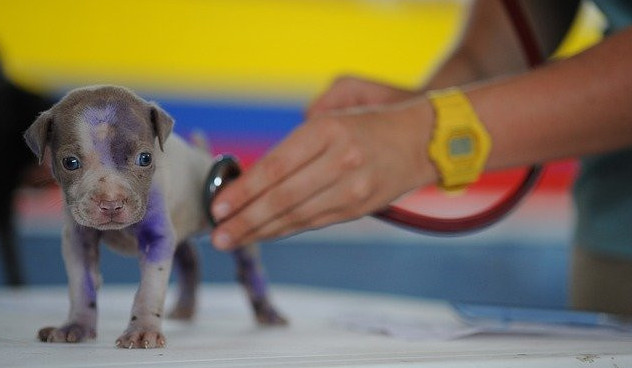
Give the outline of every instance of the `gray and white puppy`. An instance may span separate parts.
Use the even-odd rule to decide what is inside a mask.
[[[99,269],[99,245],[102,241],[120,253],[138,256],[141,272],[140,285],[135,297],[128,327],[116,341],[116,346],[128,348],[151,348],[164,346],[166,341],[161,329],[165,296],[173,260],[180,273],[180,287],[178,301],[170,316],[190,320],[195,310],[195,290],[198,279],[196,255],[188,238],[201,231],[208,230],[204,203],[200,203],[205,177],[214,161],[208,153],[188,145],[179,137],[172,133],[173,119],[156,104],[146,101],[127,89],[114,86],[95,86],[73,90],[50,109],[42,113],[24,134],[27,144],[42,163],[46,149],[50,149],[53,175],[60,185],[65,202],[62,250],[69,283],[70,309],[67,321],[59,327],[49,327],[39,330],[39,339],[50,342],[77,342],[96,337],[97,313],[97,291],[101,283]],[[283,324],[287,323],[269,303],[257,247],[252,245],[234,253],[239,280],[244,285],[259,324]]]

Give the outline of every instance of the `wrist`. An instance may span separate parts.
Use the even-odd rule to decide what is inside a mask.
[[[415,149],[415,156],[417,160],[414,166],[414,172],[416,177],[417,187],[421,187],[437,183],[440,177],[435,165],[429,155],[428,147],[432,139],[435,116],[434,110],[432,105],[426,96],[421,95],[403,103],[409,117],[410,125],[408,132],[411,144]]]

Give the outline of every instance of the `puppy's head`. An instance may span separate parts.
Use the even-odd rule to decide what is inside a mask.
[[[127,89],[113,86],[98,86],[73,90],[50,109],[42,113],[24,134],[27,144],[42,163],[46,148],[50,149],[53,175],[62,187],[67,207],[78,224],[103,230],[120,229],[140,221],[145,214],[153,174],[156,168],[155,153],[162,148],[173,126],[173,119],[156,105],[142,99]]]

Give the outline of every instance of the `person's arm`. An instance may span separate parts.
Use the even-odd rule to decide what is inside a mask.
[[[488,163],[490,170],[545,162],[551,160],[606,152],[632,145],[632,44],[632,28],[628,28],[575,57],[556,62],[529,73],[472,87],[468,94],[481,120],[485,123],[493,138],[494,144]]]
[[[506,74],[513,74],[526,70],[527,66],[519,41],[515,34],[513,27],[500,0],[479,0],[471,3],[467,12],[468,18],[452,49],[436,70],[432,72],[428,80],[418,88],[420,92],[452,86],[466,84],[495,77]]]
[[[423,92],[455,85],[463,85],[504,75],[520,73],[527,70],[528,66],[523,48],[507,10],[502,0],[477,0],[470,4],[467,21],[454,47],[437,69],[419,90]],[[560,0],[556,1],[542,0],[515,0],[515,7],[520,9],[521,16],[529,26],[529,30],[543,59],[549,58],[556,50],[566,35],[579,9],[580,1],[574,0]]]
[[[218,195],[212,209],[216,218],[223,220],[213,234],[214,244],[221,249],[230,249],[253,241],[280,236],[357,218],[382,208],[399,196],[415,188],[436,182],[438,176],[428,158],[427,148],[434,120],[432,108],[424,96],[401,103],[352,112],[329,114],[307,121],[270,153]],[[487,165],[488,170],[533,164],[560,158],[606,152],[632,145],[632,27],[608,39],[581,54],[524,74],[469,87],[467,93],[480,118],[492,136],[493,146]]]

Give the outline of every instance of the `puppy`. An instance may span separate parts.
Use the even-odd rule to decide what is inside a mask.
[[[213,163],[213,158],[201,150],[189,146],[179,137],[171,133],[174,122],[168,114],[155,104],[146,101],[127,89],[114,86],[96,86],[73,90],[51,108],[40,115],[24,134],[27,144],[41,162],[46,149],[50,149],[53,176],[61,186],[65,203],[62,251],[69,282],[70,309],[67,321],[59,327],[49,327],[39,330],[39,339],[50,342],[79,342],[96,337],[97,311],[97,292],[101,282],[98,266],[100,241],[123,254],[138,256],[141,272],[140,284],[134,300],[128,327],[116,341],[116,347],[133,348],[148,348],[163,347],[166,341],[161,329],[165,296],[173,260],[180,273],[179,296],[171,317],[191,319],[195,306],[195,289],[198,279],[196,255],[188,238],[207,229],[205,206],[201,201],[205,177]],[[239,280],[245,288],[259,324],[286,324],[285,319],[277,313],[268,300],[265,281],[256,246],[252,245],[234,253]]]

